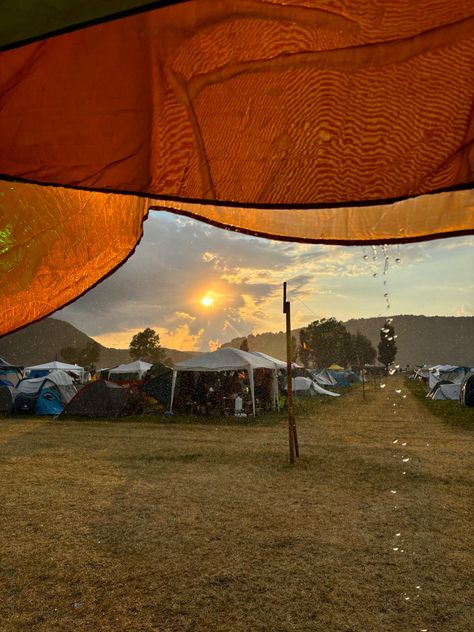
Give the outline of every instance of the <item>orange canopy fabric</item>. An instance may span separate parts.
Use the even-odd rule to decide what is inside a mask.
[[[9,305],[0,322],[0,334],[52,312],[90,287],[127,257],[141,236],[141,223],[149,207],[173,210],[228,228],[281,239],[350,244],[400,241],[473,232],[474,130],[474,5],[471,0],[421,0],[415,4],[392,0],[196,0],[163,6],[0,52],[0,172],[4,177],[0,227],[1,299]],[[105,222],[111,243],[102,243]],[[45,236],[54,234],[55,248]]]

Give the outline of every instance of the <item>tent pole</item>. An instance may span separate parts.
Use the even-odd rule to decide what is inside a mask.
[[[253,416],[256,417],[255,399],[254,384],[254,375],[253,368],[250,367],[248,370],[249,381],[251,394],[252,402]]]
[[[171,415],[172,411],[174,398],[175,387],[177,376],[177,371],[173,370],[171,391],[170,402],[169,412]]]

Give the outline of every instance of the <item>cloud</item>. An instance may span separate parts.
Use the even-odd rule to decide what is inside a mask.
[[[471,286],[468,248],[463,248],[467,240],[439,242],[382,247],[340,247],[279,242],[240,235],[160,212],[151,214],[144,226],[144,237],[131,258],[115,273],[70,306],[57,312],[54,316],[67,320],[90,335],[113,346],[127,347],[133,334],[149,326],[160,332],[163,346],[207,350],[234,337],[284,328],[282,309],[282,283],[287,280],[289,296],[294,303],[291,315],[296,327],[318,318],[333,316],[341,319],[374,315],[384,307],[383,294],[389,285],[392,305],[402,304],[401,297],[409,297],[411,313],[423,313],[428,303],[426,297],[438,279],[439,287],[429,305],[447,303],[436,312],[452,313],[452,274],[440,275],[446,270],[456,270],[456,285],[462,292]],[[206,292],[214,297],[214,304],[206,309],[200,302]],[[387,274],[383,275],[386,255],[390,258]],[[469,309],[468,301],[458,309]],[[394,263],[398,256],[401,260],[399,265]]]

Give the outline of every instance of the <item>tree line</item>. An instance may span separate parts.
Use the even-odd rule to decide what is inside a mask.
[[[333,318],[324,318],[314,321],[300,330],[300,340],[298,345],[295,335],[291,339],[292,362],[300,361],[306,367],[326,367],[336,363],[344,367],[353,366],[361,366],[374,363],[376,358],[387,368],[394,362],[397,352],[395,331],[389,318],[380,331],[380,340],[377,351],[369,339],[359,332],[353,334],[349,333],[343,323]],[[152,364],[159,363],[169,363],[165,350],[161,347],[159,334],[151,328],[147,328],[133,336],[129,346],[129,353],[133,360],[143,360]],[[82,366],[89,370],[95,370],[100,357],[100,345],[91,339],[83,348],[67,347],[62,349],[60,353],[65,362]],[[242,350],[249,351],[248,339],[244,338],[240,346]]]

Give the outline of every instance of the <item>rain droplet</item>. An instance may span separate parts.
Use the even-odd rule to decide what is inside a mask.
[[[381,383],[383,384],[380,384],[380,388],[383,388],[381,389],[385,388],[386,384],[385,383]]]
[[[368,255],[366,254],[364,254],[363,257],[364,260],[368,260]]]
[[[401,533],[399,532],[395,534],[396,537],[400,537],[401,535]]]
[[[395,407],[396,405],[396,403],[391,404]]]
[[[384,293],[384,297],[387,297],[388,295],[388,293]]]
[[[401,444],[403,445],[401,446],[405,447],[407,444],[407,442],[405,442]]]
[[[410,600],[410,597],[406,596],[408,597],[405,597],[405,600],[408,601]]]
[[[390,493],[395,494],[398,492],[395,490],[390,490]]]
[[[372,277],[373,275],[373,277],[377,277],[377,273],[375,273],[377,272],[373,273]]]
[[[389,374],[389,375],[393,375],[396,371],[396,369],[394,368],[392,368],[388,370]],[[390,338],[389,339],[390,341]]]
[[[401,259],[398,257],[395,258],[395,263],[398,264],[401,262]]]
[[[398,395],[399,394],[401,393],[401,389],[395,389],[395,391]]]
[[[398,443],[398,439],[395,440],[391,442],[393,443],[394,444]]]
[[[397,551],[400,549],[397,547],[393,547],[392,549],[393,551]]]
[[[401,472],[404,474],[402,475],[406,475],[406,471]]]
[[[410,461],[410,458],[406,457],[408,458],[403,458],[402,460],[403,462],[407,462]]]
[[[404,396],[403,394],[403,398],[406,398],[407,397],[406,393]]]
[[[422,588],[420,587],[422,586],[418,585],[417,584],[416,589],[420,590]]]

